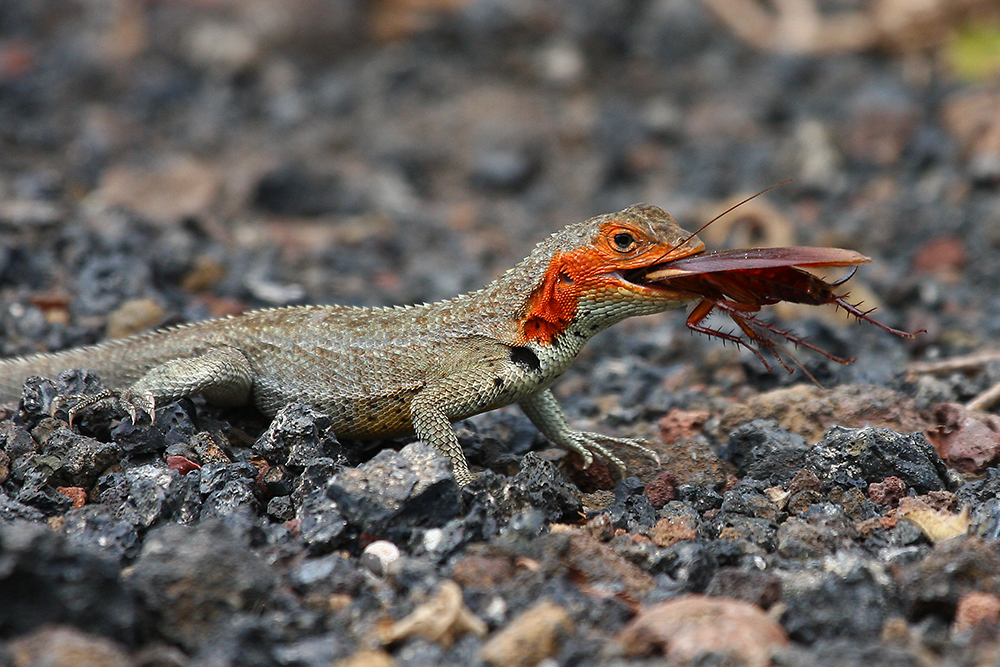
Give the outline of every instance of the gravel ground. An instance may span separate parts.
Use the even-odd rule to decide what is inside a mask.
[[[710,248],[799,244],[849,247],[874,257],[848,284],[889,325],[927,332],[909,341],[817,308],[778,306],[769,315],[835,354],[858,358],[847,367],[803,350],[796,354],[820,387],[798,373],[766,372],[752,355],[688,333],[678,312],[624,322],[595,339],[555,390],[576,426],[651,439],[664,465],[629,457],[633,477],[623,480],[600,462],[583,472],[573,457],[551,448],[516,410],[500,410],[457,425],[471,464],[484,473],[468,488],[458,489],[443,458],[420,443],[340,443],[321,412],[290,405],[270,422],[249,410],[222,410],[195,399],[163,407],[151,426],[135,428],[119,414],[95,410],[70,427],[49,414],[54,395],[97,391],[101,381],[83,368],[27,383],[21,403],[0,421],[0,665],[222,666],[611,665],[980,665],[1000,662],[1000,416],[962,406],[1000,380],[1000,354],[932,373],[910,365],[991,351],[1000,335],[1000,20],[995,2],[937,0],[908,23],[905,2],[823,2],[816,25],[801,16],[762,33],[753,3],[685,0],[555,2],[470,0],[234,0],[150,2],[24,0],[0,6],[0,354],[17,356],[265,306],[305,303],[379,305],[437,300],[480,286],[525,256],[533,244],[564,224],[642,201],[664,207],[692,231],[739,199],[788,178],[795,179],[720,220],[702,234]],[[868,37],[837,46],[833,27],[852,11],[870,17]]]

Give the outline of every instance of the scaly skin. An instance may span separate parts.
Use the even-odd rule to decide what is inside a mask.
[[[549,389],[594,334],[628,317],[655,313],[685,305],[692,298],[655,285],[634,284],[627,279],[628,272],[701,252],[705,246],[680,228],[669,214],[653,206],[640,205],[565,227],[538,245],[526,259],[482,290],[432,304],[372,309],[336,306],[291,307],[256,311],[59,352],[0,361],[0,403],[16,402],[29,375],[53,376],[66,368],[88,367],[114,389],[112,398],[134,417],[167,402],[200,393],[213,402],[227,406],[251,402],[268,417],[289,403],[308,403],[331,415],[337,436],[351,441],[413,433],[452,459],[456,480],[464,485],[473,479],[451,423],[516,401],[539,430],[554,444],[578,452],[589,466],[595,452],[624,468],[605,444],[627,445],[649,452],[640,441],[572,430]],[[87,397],[74,410],[92,405],[100,399]]]

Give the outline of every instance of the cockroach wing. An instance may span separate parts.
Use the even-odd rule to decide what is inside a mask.
[[[696,255],[661,264],[645,274],[643,278],[649,282],[684,276],[779,267],[849,267],[871,262],[870,258],[852,250],[837,248],[811,247],[777,247],[719,251]]]

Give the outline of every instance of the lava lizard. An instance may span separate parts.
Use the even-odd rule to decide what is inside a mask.
[[[102,401],[114,401],[136,420],[141,413],[152,415],[156,405],[199,393],[218,405],[253,404],[268,417],[289,403],[307,403],[329,414],[337,437],[351,441],[413,434],[451,458],[456,481],[463,485],[474,479],[451,423],[515,402],[550,442],[578,453],[589,467],[596,452],[624,471],[624,465],[605,445],[627,445],[652,455],[644,441],[573,430],[550,390],[592,335],[626,318],[678,308],[693,298],[637,279],[645,268],[704,251],[704,243],[681,229],[670,215],[655,206],[639,205],[567,226],[537,245],[528,257],[483,289],[437,303],[379,308],[308,306],[268,309],[151,332],[79,348],[0,361],[0,404],[18,401],[25,379],[31,375],[52,376],[67,368],[88,367],[110,386],[108,393],[82,397],[70,414]]]

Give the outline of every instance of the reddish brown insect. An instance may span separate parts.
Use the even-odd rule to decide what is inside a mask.
[[[731,250],[699,254],[656,266],[644,273],[642,280],[701,299],[687,318],[687,325],[691,330],[728,341],[751,350],[767,369],[772,370],[760,351],[766,348],[787,371],[792,372],[782,357],[776,338],[806,347],[844,365],[854,360],[835,356],[788,331],[783,330],[754,316],[762,307],[783,301],[812,305],[833,304],[854,316],[898,336],[912,338],[915,334],[891,328],[871,318],[870,313],[847,301],[847,294],[837,294],[834,289],[853,276],[854,271],[832,284],[799,267],[816,268],[855,267],[872,261],[856,251],[834,248],[810,247],[781,247]],[[726,313],[736,324],[745,336],[706,327],[701,323],[716,309]]]
[[[753,316],[763,307],[783,301],[813,305],[832,303],[854,316],[896,335],[912,338],[914,334],[891,328],[871,318],[870,313],[847,301],[847,294],[838,294],[833,290],[854,274],[831,284],[799,267],[849,267],[871,262],[869,258],[854,251],[837,248],[785,247],[721,251],[692,256],[661,265],[646,273],[642,279],[673,290],[702,298],[687,318],[687,326],[694,331],[727,340],[751,350],[767,368],[772,369],[759,350],[768,348],[782,366],[790,371],[774,342],[775,337],[809,348],[835,361],[846,364],[854,360],[837,357],[788,331],[783,330]],[[745,337],[701,325],[712,311],[717,309],[726,313],[742,331]]]

